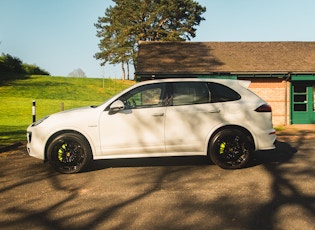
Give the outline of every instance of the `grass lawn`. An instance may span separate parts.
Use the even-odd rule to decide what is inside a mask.
[[[28,125],[32,123],[32,101],[36,99],[36,118],[39,119],[47,115],[61,111],[61,105],[63,102],[65,110],[73,108],[100,104],[117,93],[134,84],[134,81],[127,81],[108,79],[74,78],[64,77],[38,76],[31,76],[21,79],[16,79],[13,76],[11,81],[0,82],[0,96],[1,100],[0,111],[0,148],[22,141],[26,140],[25,131]]]

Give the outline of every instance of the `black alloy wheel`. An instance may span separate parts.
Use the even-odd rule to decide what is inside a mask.
[[[227,169],[235,169],[242,168],[246,165],[250,158],[250,156],[253,151],[253,143],[249,137],[245,135],[242,131],[235,129],[224,129],[215,134],[210,143],[209,154],[211,159],[214,163],[222,168]]]
[[[80,135],[76,133],[63,133],[54,138],[50,143],[47,149],[47,158],[51,166],[57,171],[61,173],[65,173],[67,174],[80,172],[91,162],[92,156],[91,148],[85,138]]]

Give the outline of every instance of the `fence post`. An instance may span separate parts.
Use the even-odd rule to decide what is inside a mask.
[[[64,102],[61,102],[61,111],[64,111]]]
[[[36,102],[37,101],[33,100],[32,105],[32,121],[35,122],[36,120]]]

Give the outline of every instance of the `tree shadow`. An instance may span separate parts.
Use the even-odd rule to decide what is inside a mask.
[[[0,212],[4,219],[0,220],[1,225],[10,228],[36,227],[50,229],[121,229],[142,227],[153,229],[169,228],[176,229],[281,229],[276,221],[281,210],[289,205],[294,205],[307,212],[311,218],[315,218],[315,196],[304,192],[291,178],[302,177],[312,180],[314,173],[311,162],[306,168],[298,165],[300,158],[296,157],[305,147],[305,141],[301,139],[292,144],[288,141],[279,141],[275,150],[256,153],[256,158],[252,166],[241,170],[224,170],[214,165],[210,165],[204,157],[178,157],[102,160],[96,162],[89,172],[70,175],[64,175],[56,173],[46,164],[32,158],[27,158],[17,153],[4,161],[0,157],[1,177],[1,190],[2,197],[12,197],[12,199],[2,199]],[[271,193],[269,199],[261,199],[261,186],[266,180],[271,182],[263,187],[266,193]],[[260,176],[254,179],[252,173]],[[15,200],[20,205],[12,205]]]
[[[283,229],[283,226],[279,227],[279,213],[288,207],[292,205],[305,212],[311,218],[315,219],[315,195],[310,194],[309,190],[304,191],[302,186],[295,178],[314,181],[313,159],[308,148],[307,133],[301,133],[297,140],[283,138],[277,142],[275,150],[256,152],[248,167],[240,170],[224,170],[210,163],[209,158],[196,156],[190,157],[176,157],[98,160],[85,172],[72,175],[64,175],[53,172],[49,165],[35,159],[26,157],[25,151],[5,158],[0,158],[0,190],[1,194],[0,213],[4,218],[0,221],[0,225],[13,229],[20,228],[77,229],[120,229],[135,228],[166,229],[170,228],[178,229]],[[291,216],[285,216],[286,222]]]
[[[6,126],[1,126],[0,124],[0,153],[14,149],[16,147],[20,146],[23,141],[20,140],[22,140],[26,141],[26,127],[24,130],[24,127]]]
[[[137,57],[136,73],[143,80],[150,76],[154,75],[156,79],[161,78],[165,78],[165,76],[181,76],[179,77],[187,76],[196,77],[196,73],[201,75],[205,74],[205,70],[209,70],[206,74],[210,74],[208,72],[220,72],[221,68],[225,65],[216,55],[215,57],[213,48],[205,43],[183,42],[159,42],[157,43],[146,43],[140,44],[139,53]]]
[[[308,154],[313,150],[307,147],[310,143],[311,139],[307,136],[313,133],[308,131],[298,131],[300,132],[282,138],[283,142],[278,141],[276,150],[268,151],[266,155],[262,155],[258,154],[258,160],[263,163],[263,167],[270,177],[272,179],[270,188],[271,194],[269,201],[261,205],[250,214],[248,221],[248,229],[280,229],[281,224],[288,223],[284,226],[288,228],[293,221],[298,221],[300,227],[305,229],[311,226],[314,227],[315,209],[315,197],[313,189],[309,190],[305,184],[308,180],[315,181],[315,175],[312,162],[314,159]],[[299,158],[293,156],[299,152]],[[280,219],[281,215],[285,220]],[[294,147],[293,147],[288,143],[292,143]],[[286,161],[288,164],[283,165]]]
[[[7,86],[12,85],[12,82],[19,80],[25,80],[31,77],[29,76],[31,75],[23,74],[6,73],[0,73],[0,87],[3,86]]]
[[[276,147],[275,149],[271,150],[258,151],[254,153],[251,160],[248,165],[248,167],[254,167],[254,166],[263,164],[263,165],[272,163],[277,164],[279,164],[287,162],[292,158],[295,153],[297,153],[297,149],[293,147],[289,144],[287,142],[277,141],[275,145]]]

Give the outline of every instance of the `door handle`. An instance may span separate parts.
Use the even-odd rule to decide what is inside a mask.
[[[164,113],[154,113],[153,116],[155,117],[159,117],[164,116]]]
[[[218,109],[214,110],[207,111],[210,113],[220,113],[220,110]]]

